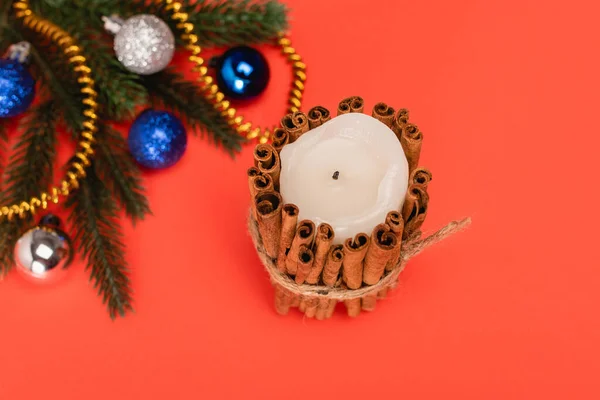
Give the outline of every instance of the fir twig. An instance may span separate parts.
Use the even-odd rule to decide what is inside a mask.
[[[1,197],[2,204],[9,204],[18,203],[35,195],[39,194],[40,190],[47,187],[51,184],[53,175],[53,164],[56,157],[56,126],[58,118],[54,101],[48,100],[38,105],[22,120],[21,125],[24,131],[18,142],[15,146],[14,151],[9,160],[9,164],[5,173],[6,177],[4,181],[5,187]],[[11,222],[4,221],[0,226],[0,277],[12,267],[13,251],[15,244],[26,225],[31,223],[31,217],[23,219],[15,218]]]
[[[178,73],[172,68],[167,68],[166,70],[144,78],[144,82],[151,95],[153,106],[163,107],[177,114],[191,126],[194,132],[209,133],[212,140],[216,145],[220,145],[231,154],[241,149],[241,144],[246,140],[238,134],[209,102],[205,100],[198,87],[193,83],[185,80],[182,75]]]
[[[110,191],[98,176],[94,167],[89,167],[87,176],[81,183],[79,190],[73,193],[67,203],[67,207],[73,208],[69,218],[75,232],[74,238],[80,250],[87,259],[87,267],[90,271],[90,277],[108,310],[110,316],[113,320],[118,316],[124,317],[127,312],[133,311],[132,302],[132,296],[126,261],[124,257],[125,247],[122,241],[123,237],[120,226],[117,205],[112,196]]]
[[[216,45],[227,45],[256,44],[266,42],[275,38],[278,33],[287,29],[286,6],[277,1],[271,0],[264,1],[244,0],[239,1],[217,0],[200,0],[195,2],[189,1],[186,10],[190,17],[190,22],[194,23],[197,34],[201,42]]]
[[[121,134],[108,125],[101,125],[98,136],[97,151],[95,164],[100,177],[104,181],[120,203],[124,208],[128,216],[132,219],[133,223],[144,218],[146,214],[151,213],[148,201],[144,194],[144,188],[142,184],[141,172],[129,153],[128,146]]]

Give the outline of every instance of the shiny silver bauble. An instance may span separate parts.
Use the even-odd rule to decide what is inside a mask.
[[[16,244],[14,254],[17,270],[28,278],[37,282],[52,283],[61,280],[67,272],[67,268],[72,258],[72,250],[70,241],[65,233],[52,226],[46,225],[41,225],[30,230],[23,234]]]
[[[148,75],[156,73],[164,69],[171,61],[173,57],[175,48],[175,41],[174,36],[169,27],[164,21],[153,15],[143,14],[134,16],[126,20],[115,35],[114,42],[114,48],[117,58],[128,70],[141,75]]]

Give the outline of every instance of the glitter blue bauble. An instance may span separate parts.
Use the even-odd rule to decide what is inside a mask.
[[[185,128],[180,120],[169,112],[152,110],[146,110],[138,116],[132,125],[129,132],[128,142],[130,151],[136,161],[141,165],[148,168],[157,169],[167,168],[175,164],[183,155],[187,146],[187,136]]]
[[[238,100],[244,100],[254,98],[263,92],[269,82],[270,74],[268,63],[262,54],[253,48],[242,46],[231,48],[227,51],[217,60],[216,67],[216,76],[218,85],[223,93],[230,98]]]
[[[0,118],[14,117],[24,112],[28,109],[34,98],[35,92],[35,81],[25,66],[15,60],[5,59],[0,59]]]

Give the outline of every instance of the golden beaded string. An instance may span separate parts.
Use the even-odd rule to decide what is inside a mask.
[[[85,168],[91,164],[90,160],[94,153],[93,146],[95,141],[94,135],[97,130],[96,123],[98,105],[96,101],[97,95],[91,69],[86,64],[86,59],[82,54],[81,48],[76,44],[74,39],[65,31],[48,21],[34,14],[30,8],[28,0],[17,0],[13,5],[17,16],[25,26],[49,39],[59,47],[67,58],[78,78],[78,82],[81,86],[80,91],[85,97],[81,102],[87,107],[82,113],[84,119],[77,150],[69,165],[65,178],[61,181],[59,186],[53,186],[48,191],[42,192],[37,197],[33,197],[28,201],[0,207],[0,219],[12,220],[15,215],[23,218],[29,213],[34,214],[38,208],[47,209],[49,202],[57,204],[64,197],[68,196],[69,192],[79,187],[79,180],[85,177]]]
[[[98,103],[96,101],[97,95],[91,69],[87,64],[80,48],[68,33],[52,23],[34,14],[29,5],[29,0],[17,0],[13,5],[17,16],[25,26],[49,39],[61,49],[77,75],[81,93],[85,96],[82,102],[87,108],[81,113],[84,117],[77,150],[71,161],[65,177],[58,186],[54,186],[27,201],[0,207],[0,220],[6,218],[10,221],[16,215],[23,218],[29,213],[34,214],[38,208],[47,209],[50,202],[56,204],[79,186],[79,180],[86,176],[85,168],[90,166],[95,139]],[[180,11],[183,4],[174,0],[165,0],[167,11],[172,11],[171,18],[177,22],[177,26],[182,32],[181,37],[186,43],[185,48],[193,53],[188,59],[195,64],[194,69],[199,75],[199,81],[205,96],[236,130],[248,139],[258,139],[261,144],[267,142],[272,133],[272,129],[264,129],[252,126],[251,122],[243,122],[243,118],[230,104],[208,73],[208,69],[204,64],[204,59],[200,56],[201,48],[197,43],[199,38],[194,32],[195,27],[189,20],[188,14]],[[291,41],[281,33],[276,41],[292,66],[293,74],[292,87],[290,91],[288,112],[296,112],[300,110],[306,76],[306,66],[299,55],[291,45]]]
[[[232,107],[211,76],[208,75],[208,68],[204,65],[205,61],[200,55],[202,49],[198,44],[198,36],[194,33],[195,27],[189,20],[188,14],[181,11],[183,4],[174,0],[165,0],[166,10],[172,12],[171,19],[177,22],[177,28],[181,30],[181,38],[186,44],[185,48],[191,52],[189,59],[194,65],[193,70],[199,74],[199,81],[204,95],[227,120],[229,124],[234,127],[237,132],[243,135],[248,139],[258,139],[261,144],[268,141],[272,133],[272,129],[262,129],[258,127],[253,127],[250,122],[243,122],[243,117],[237,114],[236,109]],[[291,45],[291,40],[280,33],[276,42],[293,67],[293,78],[292,87],[289,94],[289,105],[288,112],[292,113],[299,111],[303,94],[306,77],[306,66],[302,61],[301,57]]]

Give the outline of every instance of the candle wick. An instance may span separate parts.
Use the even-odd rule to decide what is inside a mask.
[[[340,174],[339,171],[335,171],[332,177],[334,180],[338,180]]]

